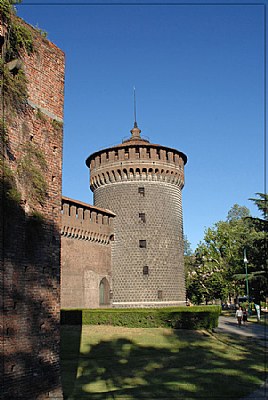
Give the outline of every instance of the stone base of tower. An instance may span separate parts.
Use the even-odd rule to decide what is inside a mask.
[[[112,305],[113,308],[156,308],[173,307],[184,306],[186,305],[186,301],[151,301],[145,302],[147,301],[143,301],[139,302],[113,302]]]

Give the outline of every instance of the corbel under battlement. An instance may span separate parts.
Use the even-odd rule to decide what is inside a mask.
[[[61,210],[62,216],[62,223],[61,234],[66,237],[83,240],[88,240],[108,245],[113,235],[113,221],[115,214],[108,210],[106,210],[72,199],[66,197],[62,197],[62,206]]]

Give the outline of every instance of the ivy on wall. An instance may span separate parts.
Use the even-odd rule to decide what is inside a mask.
[[[58,131],[62,129],[63,123],[54,119],[52,121],[52,126],[55,131]]]
[[[5,61],[8,62],[19,57],[21,49],[25,49],[26,53],[30,55],[33,51],[33,39],[31,31],[27,27],[22,25],[17,22],[13,22],[12,21],[6,48]],[[17,19],[14,20],[17,21]]]
[[[24,155],[20,161],[18,165],[18,174],[20,179],[23,183],[27,190],[27,193],[31,200],[36,201],[43,205],[47,196],[47,184],[43,174],[47,169],[47,164],[44,156],[42,152],[36,146],[29,142],[24,148]]]
[[[3,175],[3,184],[5,188],[4,194],[5,196],[6,205],[7,205],[9,209],[13,204],[17,204],[20,203],[21,199],[21,195],[16,186],[15,175],[13,171],[11,170],[9,166],[0,159],[0,169]]]
[[[0,5],[0,16],[3,22],[7,24],[11,23],[10,22],[12,13],[15,11],[13,5],[21,3],[21,1],[17,0],[18,1],[6,0],[1,0]]]
[[[2,46],[2,55],[0,65],[0,79],[1,93],[5,106],[10,109],[11,108],[21,112],[27,100],[27,80],[21,64],[20,55],[21,51],[31,54],[34,50],[32,33],[27,27],[21,24],[19,19],[16,16],[16,12],[13,4],[19,3],[20,1],[1,0],[0,5],[0,15],[7,28],[7,32],[4,36],[4,40]]]
[[[4,118],[0,118],[0,132],[1,142],[2,140],[5,145],[8,143],[8,130],[6,122],[5,122]]]
[[[20,204],[21,198],[18,188],[18,184],[23,185],[27,198],[33,203],[38,203],[43,206],[47,195],[47,184],[44,174],[47,169],[46,160],[41,150],[32,142],[27,143],[22,149],[22,155],[17,163],[17,167],[14,172],[7,166],[6,158],[10,160],[10,144],[9,140],[8,127],[5,120],[5,116],[9,114],[9,120],[12,120],[12,115],[23,113],[26,109],[28,97],[27,80],[23,67],[23,61],[20,54],[26,54],[30,55],[34,50],[32,31],[24,25],[16,15],[16,11],[14,5],[20,3],[20,0],[0,0],[0,19],[6,28],[5,34],[2,38],[2,43],[0,65],[0,93],[2,101],[2,117],[0,121],[1,149],[1,156],[3,155],[1,162],[1,170],[6,191],[6,198]]]
[[[24,110],[27,103],[28,96],[27,87],[27,80],[25,74],[23,70],[19,70],[14,76],[9,70],[7,66],[3,62],[1,59],[0,66],[0,77],[1,75],[0,83],[2,90],[4,102],[5,107],[7,110],[14,109],[18,112],[20,112]]]

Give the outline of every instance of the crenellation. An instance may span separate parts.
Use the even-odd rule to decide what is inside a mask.
[[[174,161],[174,153],[170,151],[168,151],[167,155],[168,153],[168,161],[173,163]]]
[[[97,214],[97,218],[96,222],[101,225],[102,223],[103,225],[103,215],[99,213]]]
[[[136,153],[137,155],[136,151],[136,148],[132,147],[130,147],[129,150],[129,159],[132,160],[136,160]]]
[[[176,166],[179,166],[180,164],[180,158],[178,154],[175,154],[174,157],[174,161]]]
[[[140,159],[146,159],[147,157],[147,155],[146,148],[140,147],[139,149],[139,153]]]
[[[70,217],[72,218],[76,218],[77,216],[77,207],[73,205],[71,205],[70,208]]]
[[[106,163],[107,159],[106,151],[105,153],[104,151],[101,155],[101,164]]]
[[[123,161],[125,158],[125,149],[119,149],[118,152],[118,159],[119,161]]]
[[[98,214],[94,211],[92,211],[91,214],[91,221],[94,223],[96,223],[97,215]]]
[[[100,166],[100,158],[98,155],[95,159],[95,166],[96,168]]]
[[[86,221],[90,221],[91,217],[91,213],[90,210],[86,209],[84,211],[84,220]]]
[[[135,164],[141,164],[148,163],[151,165],[160,164],[172,166],[176,169],[183,169],[185,160],[185,156],[176,150],[162,147],[158,148],[154,145],[151,145],[146,142],[146,146],[129,146],[125,145],[117,150],[112,150],[108,149],[98,153],[94,157],[94,154],[90,162],[91,178],[91,182],[93,182],[93,173],[99,176],[97,178],[105,184],[104,178],[106,178],[100,174],[116,169],[116,166],[121,167],[123,165],[128,166]],[[111,177],[109,176],[107,181],[111,182]],[[148,164],[146,168],[150,168]]]
[[[153,160],[158,160],[159,158],[157,153],[157,149],[155,148],[150,148],[150,158]]]
[[[62,221],[69,221],[69,225],[76,224],[76,223],[85,225],[87,224],[110,225],[114,215],[113,213],[106,210],[101,210],[96,207],[70,199],[63,197],[62,200]]]
[[[80,207],[78,208],[77,209],[77,218],[80,220],[84,219],[84,209]]]
[[[160,149],[160,160],[165,161],[166,161],[167,157],[166,159],[166,150],[162,149]]]
[[[63,215],[68,215],[69,217],[70,209],[69,204],[65,203],[63,205]]]
[[[115,159],[115,151],[109,151],[108,154],[108,160],[109,162],[113,162]]]

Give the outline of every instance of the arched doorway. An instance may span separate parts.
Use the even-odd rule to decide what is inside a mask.
[[[100,306],[105,305],[109,305],[110,301],[109,296],[110,290],[110,286],[108,280],[105,278],[104,278],[100,281],[99,288],[99,304]]]

